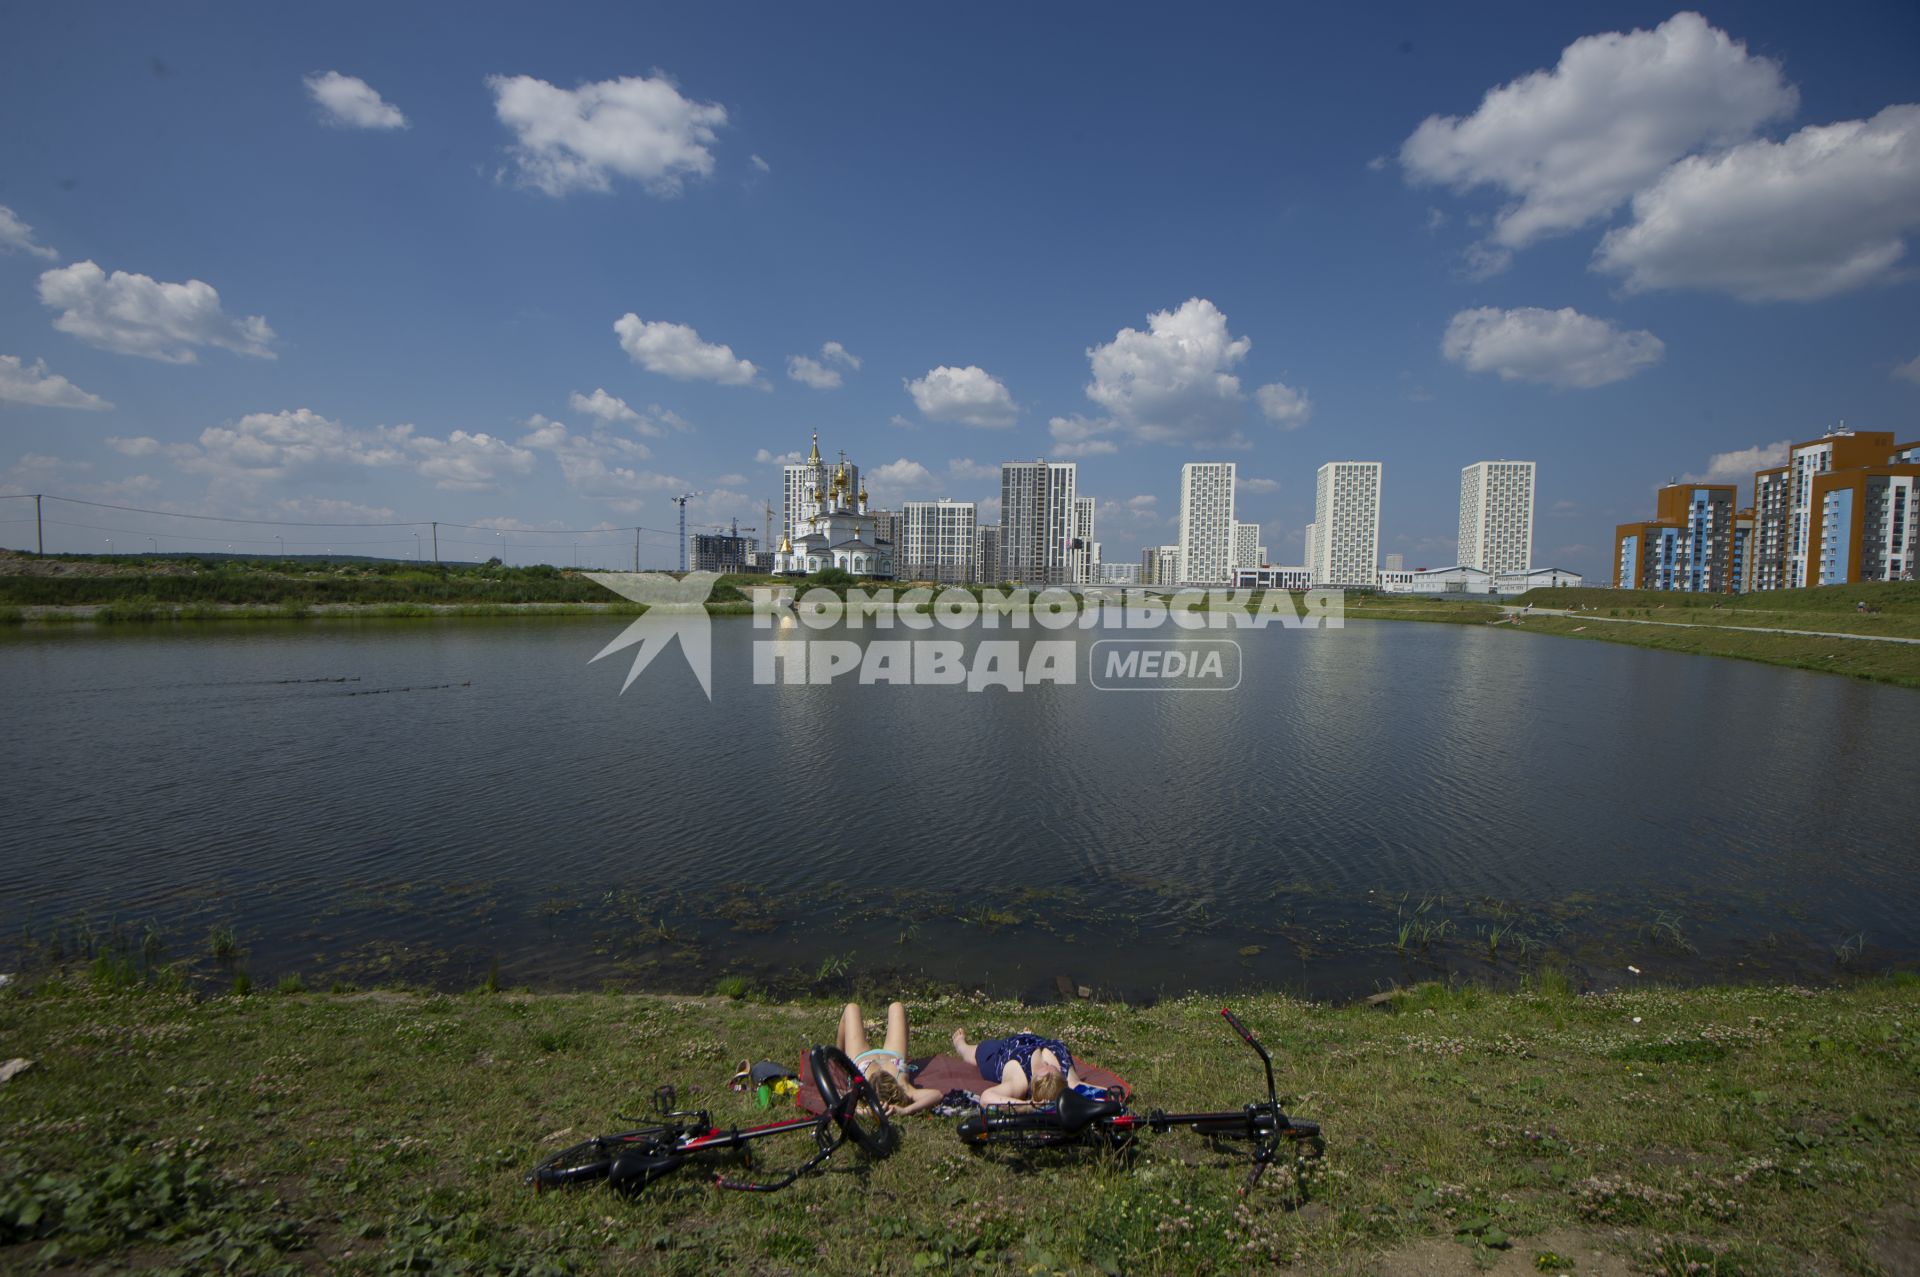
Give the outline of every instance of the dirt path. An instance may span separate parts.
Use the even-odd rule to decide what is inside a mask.
[[[1536,608],[1529,612],[1516,609],[1509,610],[1505,615],[1508,620],[1529,616],[1553,616],[1578,619],[1584,622],[1711,630],[1738,633],[1755,633],[1920,645],[1920,638],[1739,625],[1662,621],[1632,618],[1605,617],[1589,612],[1560,609]]]

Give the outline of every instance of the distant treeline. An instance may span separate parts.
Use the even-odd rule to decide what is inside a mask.
[[[24,607],[102,605],[139,599],[161,605],[408,604],[615,603],[619,598],[583,575],[544,565],[527,567],[483,566],[461,568],[399,565],[306,566],[228,562],[181,563],[172,570],[153,571],[128,562],[112,575],[0,575],[0,605]],[[745,596],[723,581],[711,596],[717,602],[738,601]]]

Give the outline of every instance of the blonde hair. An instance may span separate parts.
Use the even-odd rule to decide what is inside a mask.
[[[896,1107],[904,1107],[912,1102],[912,1098],[898,1078],[889,1070],[881,1068],[875,1070],[868,1079],[872,1086],[875,1094],[883,1104]]]
[[[1031,1082],[1031,1100],[1037,1104],[1051,1103],[1055,1101],[1067,1090],[1067,1081],[1064,1075],[1058,1072],[1048,1072],[1034,1077]]]

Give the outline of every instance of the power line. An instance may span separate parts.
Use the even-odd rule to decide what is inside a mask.
[[[47,500],[95,508],[143,514],[166,518],[263,526],[344,528],[424,528],[438,522],[439,526],[483,532],[507,531],[519,535],[575,536],[602,534],[650,533],[665,536],[678,536],[675,530],[634,525],[606,526],[578,529],[515,528],[507,529],[430,519],[396,521],[330,522],[290,519],[271,519],[191,514],[65,497],[56,494],[0,493],[0,499],[32,499],[37,495]]]
[[[159,534],[147,529],[133,529],[76,523],[48,518],[47,525],[123,535],[142,538],[161,536],[177,541],[192,541],[210,544],[232,543],[265,545],[284,540],[281,538],[249,539],[244,538],[194,537],[171,532]],[[391,545],[404,544],[399,538],[361,541],[293,541],[286,544],[301,545]]]
[[[53,494],[14,494],[5,494],[6,499],[21,499],[43,495],[45,499],[102,509],[139,513],[179,519],[272,526],[341,527],[399,527],[426,526],[430,520],[399,522],[320,522],[286,519],[256,519],[188,514],[69,498]]]

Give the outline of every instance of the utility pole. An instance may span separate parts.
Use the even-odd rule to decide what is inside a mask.
[[[433,551],[435,557],[436,565],[440,564],[437,545],[437,521],[431,522]]]
[[[42,498],[41,494],[35,494],[36,532],[36,555],[44,558],[44,548],[43,527],[41,513],[41,506]]]
[[[636,527],[634,530],[634,567],[633,569],[636,574],[640,571],[640,528]]]
[[[700,492],[692,492],[668,498],[679,506],[679,570],[683,574],[689,570],[688,564],[686,524],[686,503],[691,499],[704,494]]]

